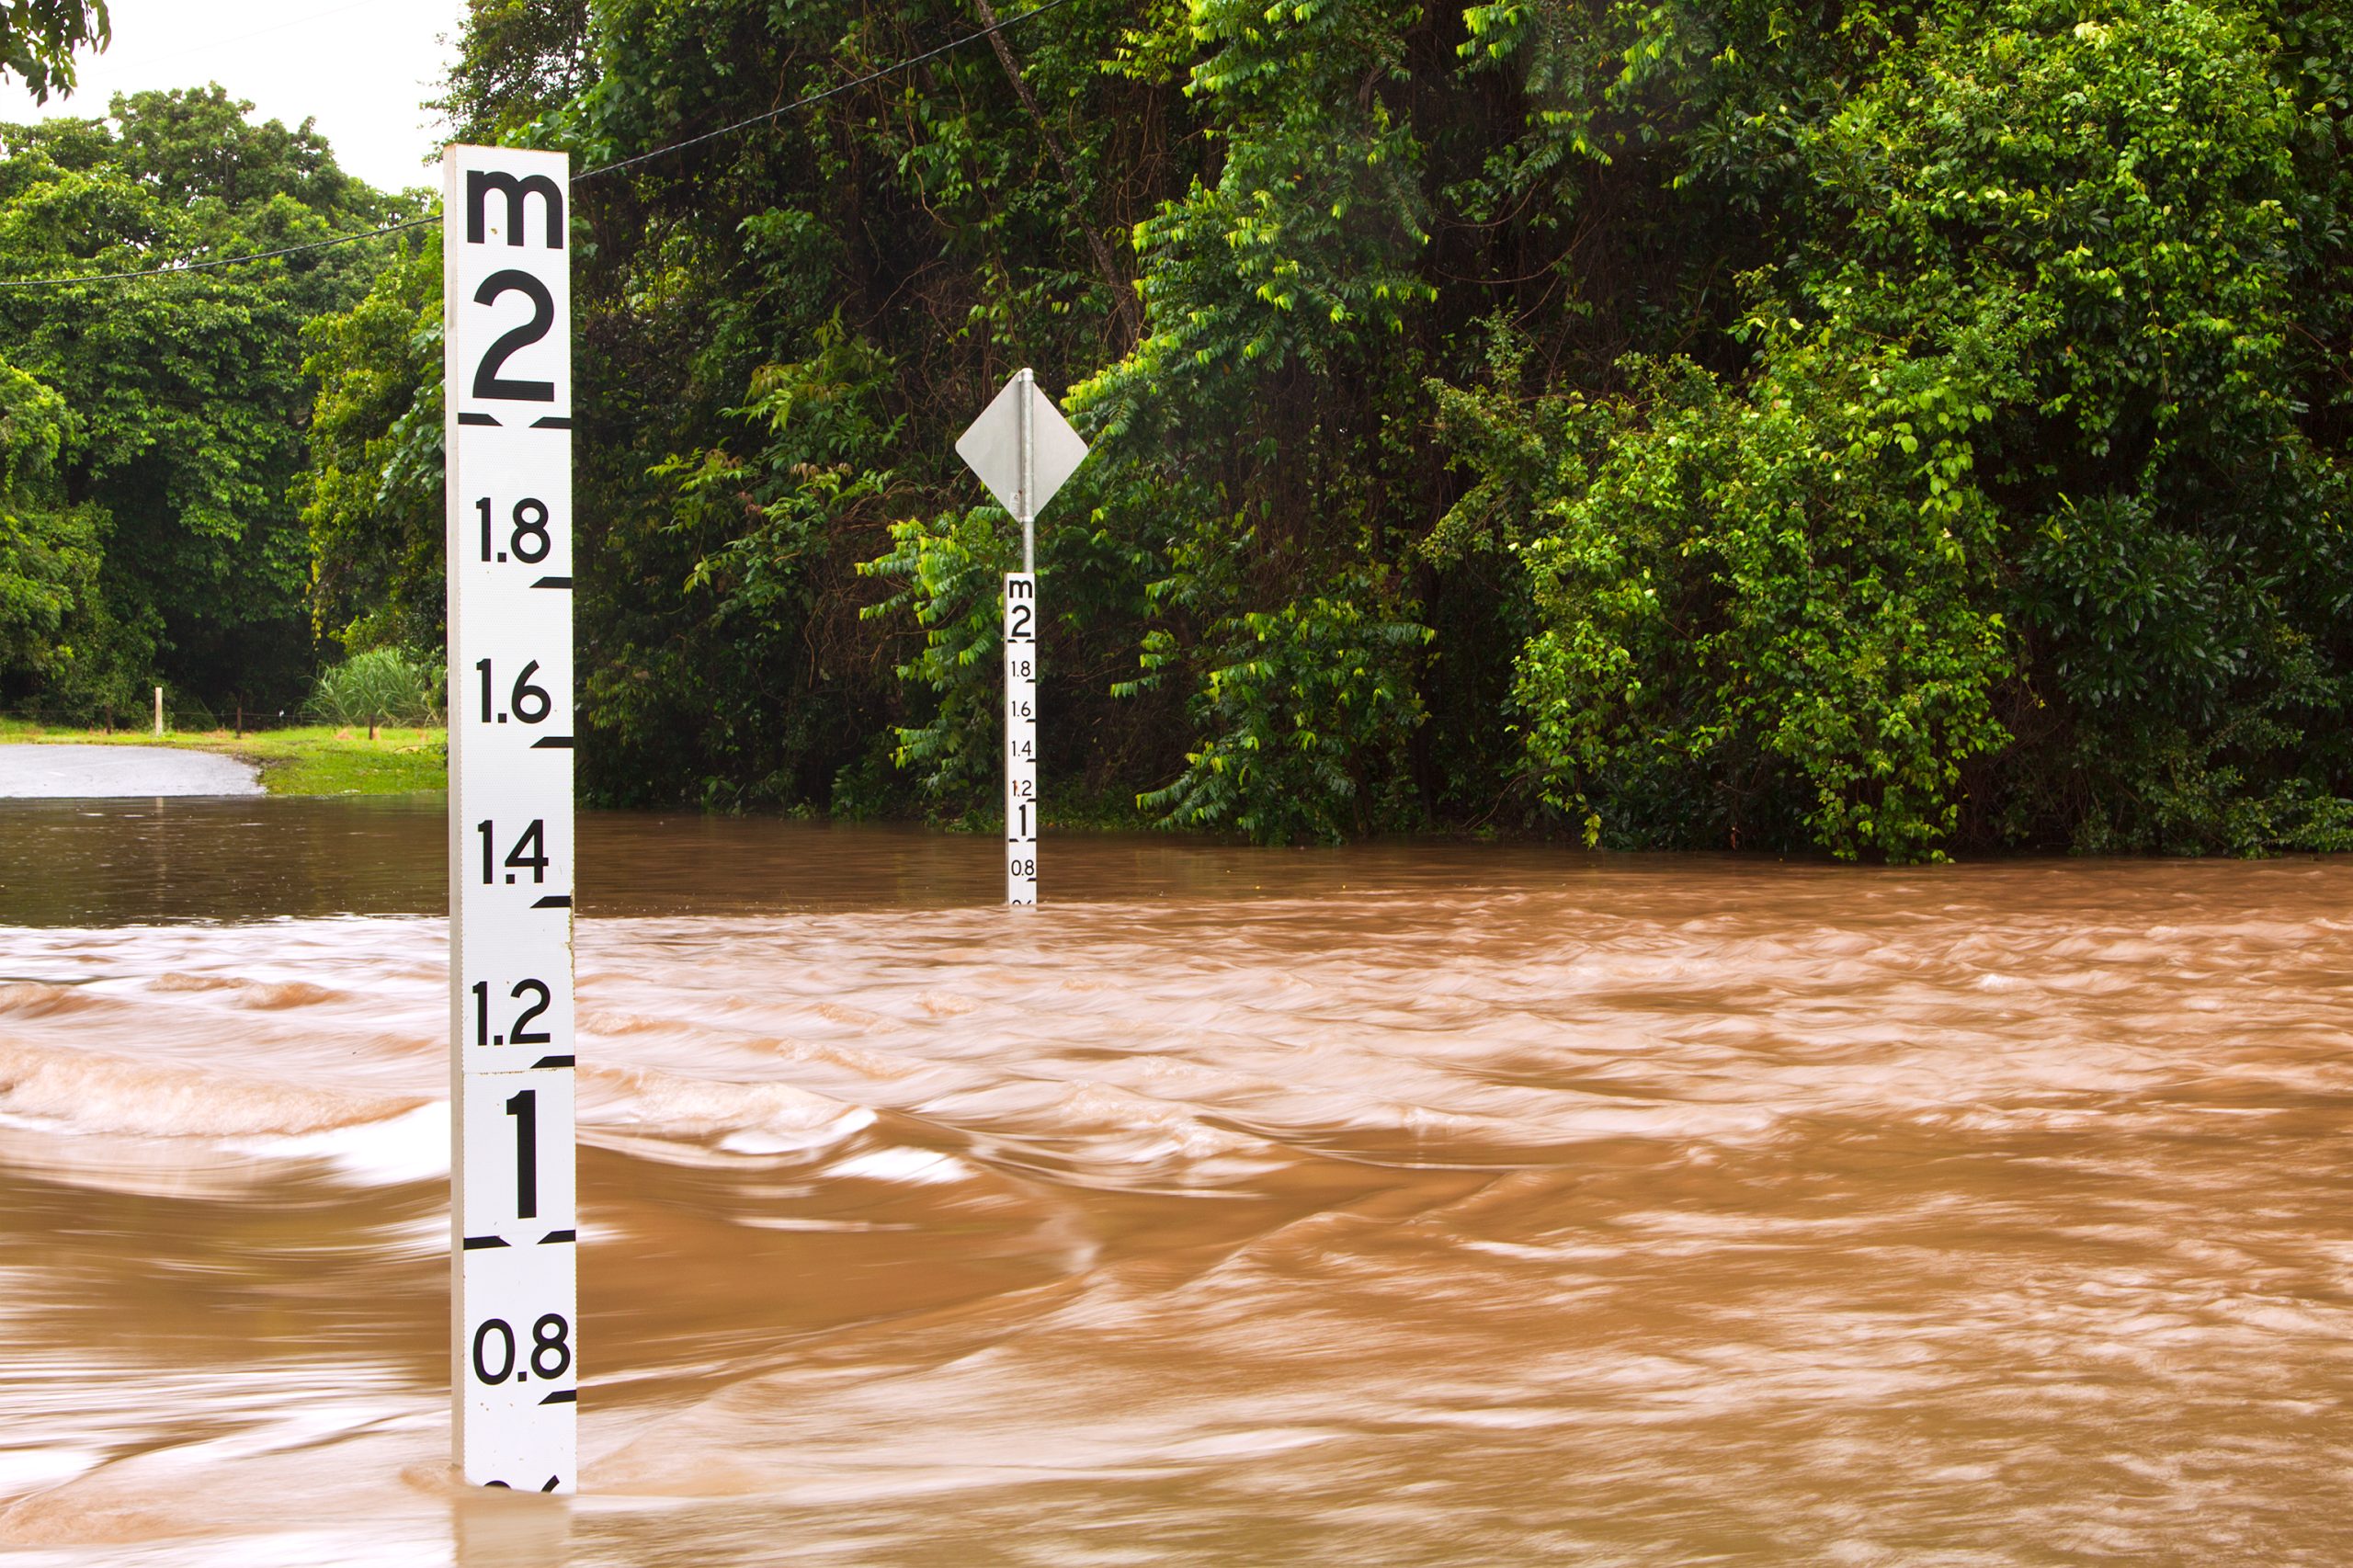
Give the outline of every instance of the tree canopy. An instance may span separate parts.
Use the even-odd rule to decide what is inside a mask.
[[[207,701],[285,699],[303,690],[313,662],[310,625],[311,549],[289,489],[304,468],[312,390],[301,369],[301,326],[352,306],[384,257],[342,248],[233,269],[0,291],[0,376],[13,388],[8,531],[0,547],[0,602],[11,606],[4,688],[74,712],[129,703],[150,678],[161,677]],[[148,267],[175,259],[274,248],[369,225],[403,209],[340,171],[315,131],[249,120],[247,108],[216,88],[117,97],[108,117],[0,128],[0,278],[70,277]]]
[[[994,810],[995,582],[1017,547],[949,444],[1013,369],[1033,364],[1096,448],[1040,526],[1047,792],[1071,813],[1308,841],[1397,829],[1544,829],[1622,846],[1739,846],[1906,859],[2004,846],[2247,851],[2353,846],[2353,494],[2352,14],[2319,0],[1869,0],[1864,4],[1071,0],[1029,21],[967,1],[475,0],[444,103],[460,137],[567,149],[577,170],[691,142],[580,183],[574,202],[582,781],[600,800],[984,818]],[[172,312],[240,351],[207,360],[138,306],[51,337],[21,309],[6,319],[25,421],[6,476],[28,522],[0,612],[35,630],[96,571],[117,631],[175,648],[282,613],[305,585],[326,652],[439,640],[438,301],[434,254],[380,248],[245,290],[198,285]],[[276,171],[208,203],[161,201],[144,176],[36,201],[37,183],[142,164],[153,137],[88,128],[12,148],[0,244],[47,266],[151,225],[388,212]],[[126,517],[173,519],[137,557],[215,596],[177,624],[163,593],[108,593]],[[172,395],[228,391],[251,360],[269,375],[199,421],[98,363],[170,366]],[[261,517],[283,475],[309,537],[265,528],[233,573],[227,519]],[[304,472],[288,453],[315,384]],[[944,50],[999,14],[1000,41]],[[313,304],[299,368],[282,347]]]

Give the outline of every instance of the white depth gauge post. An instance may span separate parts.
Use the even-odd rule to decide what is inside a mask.
[[[1033,371],[1026,368],[1016,374],[956,443],[956,450],[1022,528],[1022,571],[1003,577],[1006,903],[1011,905],[1037,904],[1040,809],[1038,739],[1038,617],[1034,518],[1088,454],[1087,446],[1036,386]]]
[[[444,159],[452,1187],[452,1369],[454,1458],[468,1483],[571,1494],[576,1487],[576,1223],[574,1196],[574,1009],[571,937],[574,883],[572,456],[567,158],[561,153],[452,145]]]
[[[1003,635],[1006,755],[1006,903],[1013,905],[1034,905],[1038,901],[1037,859],[1040,801],[1037,751],[1037,636],[1034,568],[1026,551],[1024,571],[1003,577]]]

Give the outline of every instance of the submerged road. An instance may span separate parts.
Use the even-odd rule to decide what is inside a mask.
[[[259,795],[263,792],[254,765],[216,754],[154,746],[13,744],[0,746],[0,799]]]

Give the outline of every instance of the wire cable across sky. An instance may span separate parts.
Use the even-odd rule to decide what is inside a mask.
[[[979,28],[942,45],[811,94],[779,107],[654,149],[578,172],[572,176],[574,186],[600,176],[636,166],[688,148],[697,146],[828,100],[918,66],[1068,4],[1072,0],[1045,0],[1029,10]],[[441,222],[441,215],[435,213],[372,229],[237,256],[184,260],[135,270],[27,278],[0,278],[0,290],[103,283],[222,269],[367,241]]]

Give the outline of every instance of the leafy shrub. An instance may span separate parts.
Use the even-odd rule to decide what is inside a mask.
[[[916,722],[895,726],[894,763],[915,775],[918,790],[936,808],[957,819],[989,806],[1004,733],[998,708],[1001,632],[1000,576],[1019,565],[1018,545],[1006,536],[1002,510],[991,506],[927,520],[911,519],[892,524],[890,551],[859,566],[861,573],[901,585],[890,597],[864,612],[869,619],[907,611],[921,630],[922,642],[896,670],[897,677],[929,699]],[[1054,668],[1051,639],[1040,638],[1040,683]]]
[[[1632,355],[1620,390],[1514,396],[1520,361],[1506,355],[1484,389],[1438,391],[1454,448],[1477,482],[1431,542],[1459,554],[1498,531],[1527,569],[1540,627],[1524,644],[1514,694],[1541,792],[1610,843],[1817,845],[1843,857],[1940,858],[1973,806],[1982,838],[2069,838],[2078,848],[2320,849],[2344,842],[2353,753],[2342,718],[2353,680],[2343,629],[2353,597],[2343,460],[2315,444],[2313,293],[2298,297],[2343,222],[2296,158],[2328,140],[2284,84],[2296,71],[2254,14],[2235,6],[2138,0],[2092,19],[2053,0],[1985,0],[1932,7],[1835,97],[1775,103],[1738,133],[1779,140],[1810,179],[1789,200],[1810,242],[1746,278],[1745,364]]]
[[[1261,844],[1331,841],[1409,822],[1405,743],[1425,718],[1413,666],[1433,634],[1378,574],[1357,572],[1345,576],[1331,594],[1218,619],[1189,661],[1165,630],[1147,634],[1141,660],[1148,675],[1190,663],[1200,671],[1188,710],[1199,740],[1176,781],[1137,798],[1171,827],[1235,827]]]

